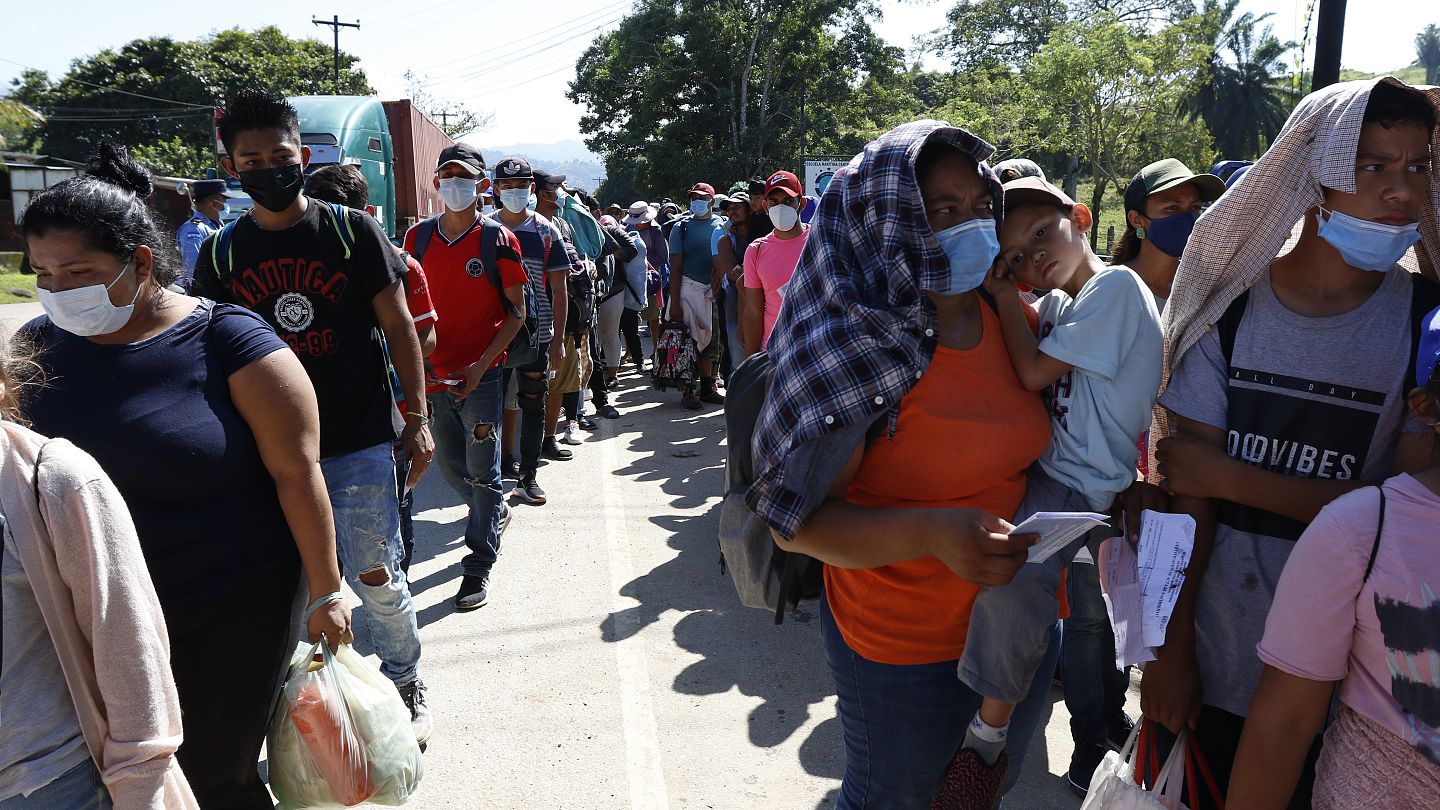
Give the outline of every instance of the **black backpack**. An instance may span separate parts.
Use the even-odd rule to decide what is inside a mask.
[[[482,216],[480,237],[481,247],[480,261],[487,277],[495,288],[507,315],[514,317],[519,315],[518,310],[509,299],[505,292],[498,265],[498,244],[501,234],[501,226]],[[527,362],[538,355],[538,324],[535,316],[534,293],[527,275],[524,291],[527,306],[520,330],[516,333],[508,349],[506,367],[514,367],[516,361],[523,359]],[[423,257],[438,229],[438,215],[416,224],[412,256],[423,265]]]

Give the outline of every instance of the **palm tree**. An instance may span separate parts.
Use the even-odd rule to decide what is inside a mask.
[[[1271,14],[1257,16],[1250,12],[1235,16],[1240,0],[1206,0],[1202,10],[1212,42],[1212,51],[1204,82],[1187,98],[1184,109],[1191,118],[1201,117],[1216,140],[1216,147],[1224,158],[1254,158],[1263,152],[1278,134],[1288,114],[1289,106],[1281,81],[1285,71],[1283,59],[1293,45],[1276,39],[1269,25],[1262,25]]]
[[[34,109],[13,99],[0,97],[0,149],[9,147],[6,136],[7,131],[13,136],[22,133],[28,128],[37,124],[44,123],[44,116]]]
[[[1420,64],[1424,66],[1426,71],[1425,83],[1429,85],[1440,85],[1440,27],[1435,24],[1429,24],[1416,37],[1415,42],[1417,54]]]

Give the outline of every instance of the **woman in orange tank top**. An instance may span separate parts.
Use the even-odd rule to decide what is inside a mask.
[[[777,371],[756,434],[757,481],[749,502],[772,527],[781,546],[825,562],[824,643],[837,690],[847,760],[837,808],[928,808],[981,698],[956,678],[956,662],[964,648],[971,607],[981,587],[1007,583],[1022,563],[1033,537],[1008,537],[1010,522],[1026,491],[1025,471],[1050,442],[1050,422],[1040,398],[1022,388],[1011,366],[995,312],[978,290],[999,249],[995,237],[1002,190],[984,160],[994,151],[987,143],[942,122],[924,121],[901,126],[874,142],[831,182],[817,215],[818,250],[807,246],[769,347]],[[807,441],[849,441],[855,449],[822,500],[789,462]],[[1042,716],[1049,679],[1034,679],[1039,684],[1017,709],[1009,731],[1014,770]],[[1059,644],[1053,643],[1045,666],[1053,668]]]

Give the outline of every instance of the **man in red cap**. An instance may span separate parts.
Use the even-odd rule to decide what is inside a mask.
[[[696,183],[689,192],[689,214],[672,228],[668,241],[671,269],[670,314],[672,320],[681,320],[689,326],[699,354],[699,394],[693,385],[683,391],[681,403],[686,409],[697,410],[704,404],[722,404],[725,400],[717,391],[715,372],[723,354],[722,342],[718,338],[720,316],[714,295],[720,281],[712,262],[716,233],[722,231],[722,223],[713,214],[715,189],[707,183]]]
[[[764,348],[774,327],[782,302],[783,290],[793,275],[809,232],[809,226],[801,222],[800,213],[805,204],[802,185],[796,175],[787,171],[776,171],[766,179],[764,189],[765,210],[774,230],[750,244],[744,255],[743,278],[746,322],[744,332],[747,348],[752,353]]]

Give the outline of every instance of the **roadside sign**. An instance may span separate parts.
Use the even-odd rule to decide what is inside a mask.
[[[848,165],[850,161],[840,160],[810,160],[805,163],[804,187],[807,195],[822,196],[836,170]]]

